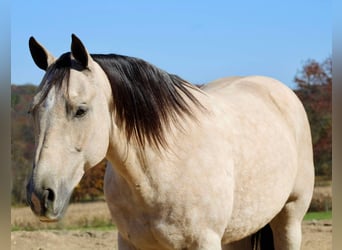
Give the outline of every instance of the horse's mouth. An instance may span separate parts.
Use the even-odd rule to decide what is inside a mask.
[[[54,209],[50,208],[44,211],[44,213],[41,213],[38,217],[41,222],[47,223],[51,223],[60,221],[62,219],[66,209],[67,205],[61,209]]]
[[[54,218],[50,219],[52,218],[43,217],[39,217],[39,219],[41,222],[48,223],[52,223],[60,221],[59,220],[58,218]]]

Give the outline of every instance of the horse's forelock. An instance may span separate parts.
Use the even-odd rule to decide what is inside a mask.
[[[38,90],[38,94],[34,100],[32,104],[31,109],[33,111],[42,104],[47,97],[52,87],[56,87],[56,94],[63,94],[67,93],[69,82],[70,71],[71,65],[71,57],[70,53],[65,53],[58,58],[47,70],[39,86]]]

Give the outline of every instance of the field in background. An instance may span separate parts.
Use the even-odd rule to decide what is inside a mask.
[[[112,223],[109,211],[105,202],[94,202],[92,203],[85,203],[71,204],[68,209],[66,214],[62,221],[54,223],[42,223],[36,218],[28,207],[14,208],[11,209],[11,221],[12,231],[27,231],[50,230],[92,230],[107,231],[116,229],[114,224]],[[332,220],[332,214],[331,210],[326,212],[310,212],[305,216],[304,220],[310,224],[318,223],[321,220]]]
[[[99,202],[79,203],[71,204],[68,209],[62,221],[55,223],[42,223],[36,218],[28,207],[17,207],[11,209],[11,223],[12,231],[27,231],[53,229],[80,229],[85,230],[89,229],[96,230],[111,230],[115,228],[115,226],[111,221],[110,213],[105,202],[103,201],[97,201]],[[311,210],[305,217],[305,221],[331,220],[332,218],[331,208],[332,202],[332,190],[331,186],[319,186],[315,188],[311,206]]]

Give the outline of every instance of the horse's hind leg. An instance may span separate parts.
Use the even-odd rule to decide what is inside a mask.
[[[299,200],[295,200],[287,203],[279,214],[272,220],[270,224],[272,229],[274,242],[274,246],[275,250],[300,250],[301,246],[302,236],[302,231],[301,226],[302,220],[308,206],[304,206]]]
[[[270,223],[273,235],[275,250],[285,250],[289,249],[294,250],[298,250],[301,248],[302,234],[302,227],[301,227],[303,218],[309,207],[313,193],[314,183],[314,168],[312,160],[313,159],[312,154],[311,137],[309,131],[311,130],[307,127],[306,134],[302,139],[303,145],[299,148],[298,165],[297,176],[291,193],[286,204],[280,212]]]

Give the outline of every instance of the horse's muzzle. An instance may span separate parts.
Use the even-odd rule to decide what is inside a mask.
[[[59,216],[54,212],[54,208],[55,194],[53,190],[49,188],[45,189],[41,191],[35,190],[31,179],[27,186],[27,201],[35,215],[39,217],[41,221],[46,221],[44,222],[51,221],[57,221]]]

